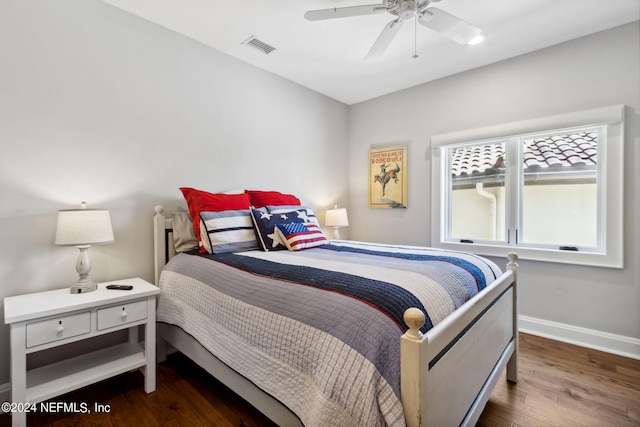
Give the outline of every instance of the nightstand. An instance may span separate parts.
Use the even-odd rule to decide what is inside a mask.
[[[107,378],[141,367],[145,375],[145,392],[150,393],[156,390],[156,350],[155,343],[156,327],[155,323],[156,297],[160,292],[159,288],[139,278],[100,283],[97,291],[71,295],[69,288],[4,298],[5,324],[10,324],[12,404],[37,403]],[[28,354],[43,351],[54,351],[58,346],[110,333],[121,329],[128,329],[129,337],[128,342],[101,349],[35,369],[27,370],[26,358]],[[25,426],[27,411],[12,411],[13,426]],[[134,286],[132,290],[106,290],[108,284],[125,284]],[[138,325],[145,325],[144,345],[138,343]]]

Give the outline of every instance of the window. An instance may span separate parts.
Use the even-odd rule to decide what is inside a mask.
[[[468,251],[488,255],[504,256],[508,251],[516,251],[521,258],[622,268],[623,105],[442,135],[432,137],[433,156],[432,167],[432,246]]]

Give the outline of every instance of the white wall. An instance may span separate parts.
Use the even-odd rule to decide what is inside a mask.
[[[384,242],[425,245],[430,244],[430,139],[433,135],[570,112],[621,104],[628,105],[625,127],[625,244],[624,269],[606,269],[527,261],[520,262],[520,312],[535,322],[555,322],[568,328],[583,328],[603,335],[614,334],[622,341],[629,337],[635,356],[640,357],[640,187],[637,166],[640,162],[640,30],[640,23],[636,22],[624,26],[402,91],[355,105],[350,108],[350,236],[354,239]],[[409,209],[379,210],[367,208],[367,150],[373,145],[393,144],[399,141],[409,141]],[[495,260],[503,265],[506,260]]]
[[[165,204],[169,211],[182,204],[178,186],[191,186],[212,191],[252,188],[290,192],[321,212],[335,203],[347,205],[348,106],[246,64],[96,0],[2,0],[0,10],[0,297],[70,286],[76,279],[77,248],[53,246],[58,209],[74,207],[85,199],[90,206],[110,209],[116,243],[92,248],[93,278],[100,281],[136,276],[152,281],[152,217],[155,204]],[[0,324],[0,385],[9,382],[9,350],[8,327]]]

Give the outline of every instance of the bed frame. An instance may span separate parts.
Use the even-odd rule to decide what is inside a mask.
[[[453,425],[473,426],[477,421],[505,367],[507,380],[516,383],[518,374],[518,352],[517,275],[517,255],[509,252],[506,272],[453,313],[424,334],[419,331],[425,320],[424,314],[417,308],[409,308],[403,316],[410,329],[401,337],[401,394],[407,427]],[[163,360],[166,354],[166,342],[186,355],[280,426],[302,426],[298,417],[277,400],[231,369],[210,353],[192,337],[177,327],[161,323],[158,326],[158,359]],[[158,284],[162,268],[174,254],[171,217],[164,217],[164,207],[156,206],[154,220],[154,241],[155,283]]]

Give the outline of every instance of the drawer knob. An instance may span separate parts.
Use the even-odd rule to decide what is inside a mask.
[[[57,333],[62,333],[64,331],[64,327],[60,321],[56,329],[57,331]]]
[[[125,318],[126,320],[127,314],[125,310],[125,308],[124,307],[121,313],[121,317],[124,321]]]

